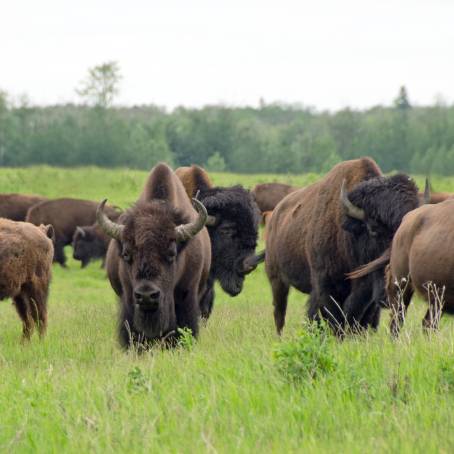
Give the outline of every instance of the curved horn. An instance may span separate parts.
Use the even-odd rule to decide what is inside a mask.
[[[193,206],[197,212],[198,216],[196,220],[192,222],[175,227],[175,230],[177,242],[183,242],[187,241],[195,236],[205,225],[207,221],[208,215],[206,209],[203,204],[196,199],[192,198]]]
[[[79,226],[76,227],[76,232],[77,232],[82,236],[80,237],[85,238],[86,234],[86,232]]]
[[[425,182],[424,196],[423,199],[425,204],[429,204],[431,200],[431,193],[429,179],[430,178],[426,177]]]
[[[111,237],[120,241],[124,227],[123,225],[116,223],[112,221],[105,215],[104,210],[105,205],[108,199],[104,199],[97,207],[96,215],[97,223],[106,234]]]
[[[349,199],[346,190],[346,180],[344,179],[342,183],[340,194],[340,199],[346,211],[346,214],[351,217],[358,220],[363,221],[365,220],[365,214],[364,210],[354,205]]]
[[[246,257],[243,262],[243,272],[244,274],[248,274],[254,270],[261,263],[265,261],[266,252],[265,250],[263,251],[254,255]]]

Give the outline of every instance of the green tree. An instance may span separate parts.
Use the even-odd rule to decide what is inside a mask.
[[[86,102],[97,107],[106,108],[111,106],[115,97],[119,92],[119,83],[121,79],[120,68],[118,63],[114,61],[110,61],[89,69],[88,74],[85,80],[81,82],[81,87],[76,89],[77,94]]]

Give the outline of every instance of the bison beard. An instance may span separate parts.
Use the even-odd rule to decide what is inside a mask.
[[[272,288],[276,330],[280,333],[284,327],[288,293],[290,285],[305,293],[310,293],[308,315],[310,319],[325,318],[339,335],[345,331],[345,325],[364,327],[370,325],[376,327],[379,321],[380,303],[384,298],[384,283],[382,274],[378,273],[352,283],[346,279],[345,274],[379,256],[388,248],[393,235],[405,214],[418,206],[417,190],[413,182],[405,175],[383,177],[376,163],[367,157],[338,164],[320,181],[304,189],[289,194],[275,209],[268,228],[266,269]],[[340,197],[341,187],[345,179],[347,188],[353,189],[347,196],[352,205],[360,210],[362,220],[347,215],[348,211]],[[350,214],[358,215],[358,211],[350,210]]]

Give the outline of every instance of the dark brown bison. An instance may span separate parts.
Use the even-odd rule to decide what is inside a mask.
[[[26,220],[34,225],[47,224],[52,224],[55,231],[55,245],[54,260],[64,267],[66,266],[66,257],[64,253],[64,247],[70,244],[77,226],[92,225],[96,220],[96,215],[97,203],[87,200],[68,198],[62,198],[58,199],[45,201],[31,207],[27,214]],[[110,207],[106,207],[106,215],[114,217],[119,215],[114,208]]]
[[[201,302],[202,317],[208,318],[212,309],[214,298],[214,281],[218,280],[223,290],[233,297],[241,292],[246,275],[252,271],[263,258],[263,255],[256,256],[255,251],[258,235],[259,211],[249,191],[240,186],[226,187],[214,187],[204,169],[194,165],[190,167],[180,167],[174,172],[181,179],[189,197],[193,197],[198,193],[199,200],[204,204],[209,215],[207,225],[212,247],[212,263],[208,282],[207,291]]]
[[[6,218],[15,221],[25,221],[28,209],[34,205],[41,202],[47,200],[45,197],[33,195],[26,195],[14,193],[8,194],[0,194],[0,218]]]
[[[390,252],[389,250],[378,259],[349,274],[350,278],[357,279],[383,268],[387,264],[386,275],[386,288],[388,304],[391,309],[391,334],[397,336],[403,323],[408,306],[415,291],[419,293],[429,304],[429,308],[423,320],[423,328],[437,328],[440,316],[443,312],[454,313],[454,200],[448,200],[435,205],[425,205],[407,214],[404,218],[393,239]],[[445,303],[440,307],[441,302]]]
[[[262,214],[263,213],[269,211],[273,211],[277,204],[286,196],[299,188],[291,186],[287,184],[279,183],[266,183],[262,184],[257,184],[251,191],[252,194]]]
[[[53,244],[51,239],[53,235],[53,229],[51,225],[38,227],[24,222],[16,222],[1,218],[0,223],[0,300],[11,297],[23,324],[23,339],[28,340],[32,333],[35,323],[38,328],[40,336],[44,336],[47,326],[47,302],[49,285],[51,278],[51,270],[53,254]]]
[[[99,226],[97,223],[89,226],[77,226],[73,236],[72,244],[73,248],[73,259],[81,261],[81,267],[85,268],[91,260],[98,259],[102,259],[102,267],[104,265],[107,249],[111,239]],[[111,220],[116,221],[120,215],[120,213],[109,216]]]
[[[119,340],[122,346],[126,347],[137,344],[146,344],[159,339],[173,340],[179,335],[178,328],[189,328],[194,336],[197,336],[200,311],[199,302],[206,289],[211,257],[209,236],[204,226],[208,215],[202,203],[194,199],[194,209],[180,181],[166,164],[158,164],[152,170],[137,204],[121,215],[117,224],[104,215],[104,201],[98,209],[98,222],[106,234],[113,238],[109,246],[106,266],[113,289],[120,298]]]
[[[339,163],[320,181],[290,194],[280,202],[274,211],[267,229],[266,254],[266,270],[273,292],[274,315],[277,332],[281,333],[284,326],[289,288],[293,286],[304,293],[310,293],[308,315],[310,319],[325,318],[339,335],[346,326],[377,326],[379,321],[379,303],[384,297],[384,279],[381,273],[375,273],[352,283],[345,278],[345,273],[381,255],[387,248],[404,215],[419,205],[416,186],[413,181],[403,174],[384,178],[377,164],[368,157]]]

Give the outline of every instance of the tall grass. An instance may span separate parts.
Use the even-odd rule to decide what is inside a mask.
[[[5,301],[0,304],[0,450],[6,452],[252,452],[452,452],[454,445],[453,417],[454,413],[454,341],[452,320],[448,317],[442,319],[440,332],[429,339],[422,334],[421,321],[427,306],[417,301],[411,305],[399,340],[391,340],[387,329],[389,313],[384,311],[380,331],[340,342],[331,339],[322,347],[334,365],[322,373],[290,381],[276,358],[275,351],[301,341],[306,296],[291,291],[287,326],[280,341],[274,333],[270,292],[263,267],[250,275],[240,296],[231,299],[218,288],[213,315],[192,347],[165,351],[157,350],[141,356],[120,351],[116,341],[116,300],[98,261],[83,269],[71,259],[67,270],[55,265],[49,304],[49,332],[44,342],[34,337],[29,345],[20,345],[21,326],[11,304]],[[26,169],[2,169],[0,173],[0,191],[40,193],[51,197],[67,195],[97,200],[107,196],[114,203],[125,206],[135,200],[146,176],[145,172],[88,168],[72,170],[42,167]],[[215,184],[232,184],[241,182],[248,186],[274,177],[214,174]],[[451,190],[452,184],[447,179],[432,182],[438,190]],[[306,184],[316,176],[292,178],[292,184]]]

